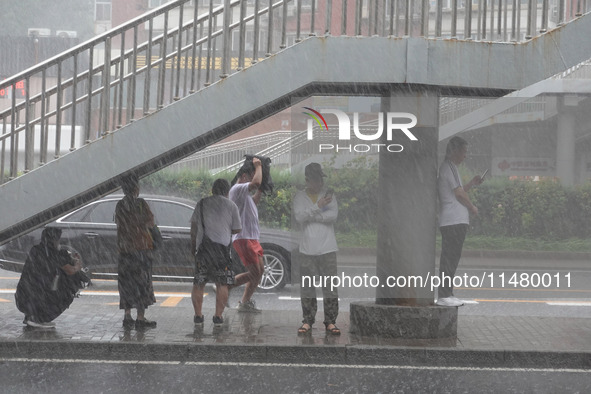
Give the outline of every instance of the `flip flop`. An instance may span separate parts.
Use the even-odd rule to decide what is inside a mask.
[[[301,335],[309,334],[312,328],[311,324],[305,323],[299,328],[298,329],[298,334]]]
[[[341,330],[334,324],[332,324],[333,328],[328,328],[331,324],[327,324],[325,325],[326,329],[326,332],[332,335],[341,335]]]

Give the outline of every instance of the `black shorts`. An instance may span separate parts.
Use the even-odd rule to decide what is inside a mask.
[[[195,257],[195,274],[193,284],[200,285],[210,282],[223,285],[230,285],[234,284],[234,279],[235,275],[231,268],[232,264],[230,251],[230,247],[211,241],[208,237],[204,237]]]

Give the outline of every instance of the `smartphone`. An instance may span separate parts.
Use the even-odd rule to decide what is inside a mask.
[[[327,189],[327,193],[326,191],[325,197],[329,197],[332,198],[334,193],[333,189]]]
[[[489,171],[489,169],[486,169],[482,175],[481,176],[481,180],[483,180],[485,176],[486,176]]]

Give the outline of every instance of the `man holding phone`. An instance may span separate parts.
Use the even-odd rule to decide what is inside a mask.
[[[467,193],[473,186],[481,184],[487,171],[481,176],[476,176],[467,184],[463,186],[457,165],[461,164],[466,157],[468,143],[460,137],[455,136],[449,142],[446,149],[446,157],[439,169],[438,183],[439,205],[439,223],[442,240],[440,263],[440,272],[441,284],[438,291],[438,298],[436,304],[442,306],[461,306],[465,303],[453,295],[453,279],[461,257],[463,245],[468,228],[470,214],[478,216],[478,208],[472,204]]]
[[[297,223],[301,226],[302,236],[299,249],[301,261],[300,276],[318,277],[337,276],[337,262],[336,253],[338,249],[333,225],[337,221],[338,211],[337,202],[332,190],[324,187],[324,174],[319,163],[311,163],[305,167],[306,188],[297,192],[294,198],[293,210]],[[310,285],[306,286],[302,282],[301,293],[301,302],[303,313],[303,324],[298,330],[298,334],[308,334],[314,324],[317,308],[316,288]],[[338,291],[328,286],[322,287],[324,310],[324,322],[326,333],[330,335],[340,335],[340,329],[335,325],[338,312]]]

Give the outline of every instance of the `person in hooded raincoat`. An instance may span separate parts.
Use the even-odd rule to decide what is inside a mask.
[[[45,228],[42,233],[41,242],[31,248],[24,265],[23,270],[15,294],[16,306],[25,316],[23,323],[31,327],[48,328],[55,327],[54,320],[70,306],[80,289],[90,281],[82,271],[82,264],[79,254],[72,255],[66,250],[58,248],[62,230],[55,228]]]

